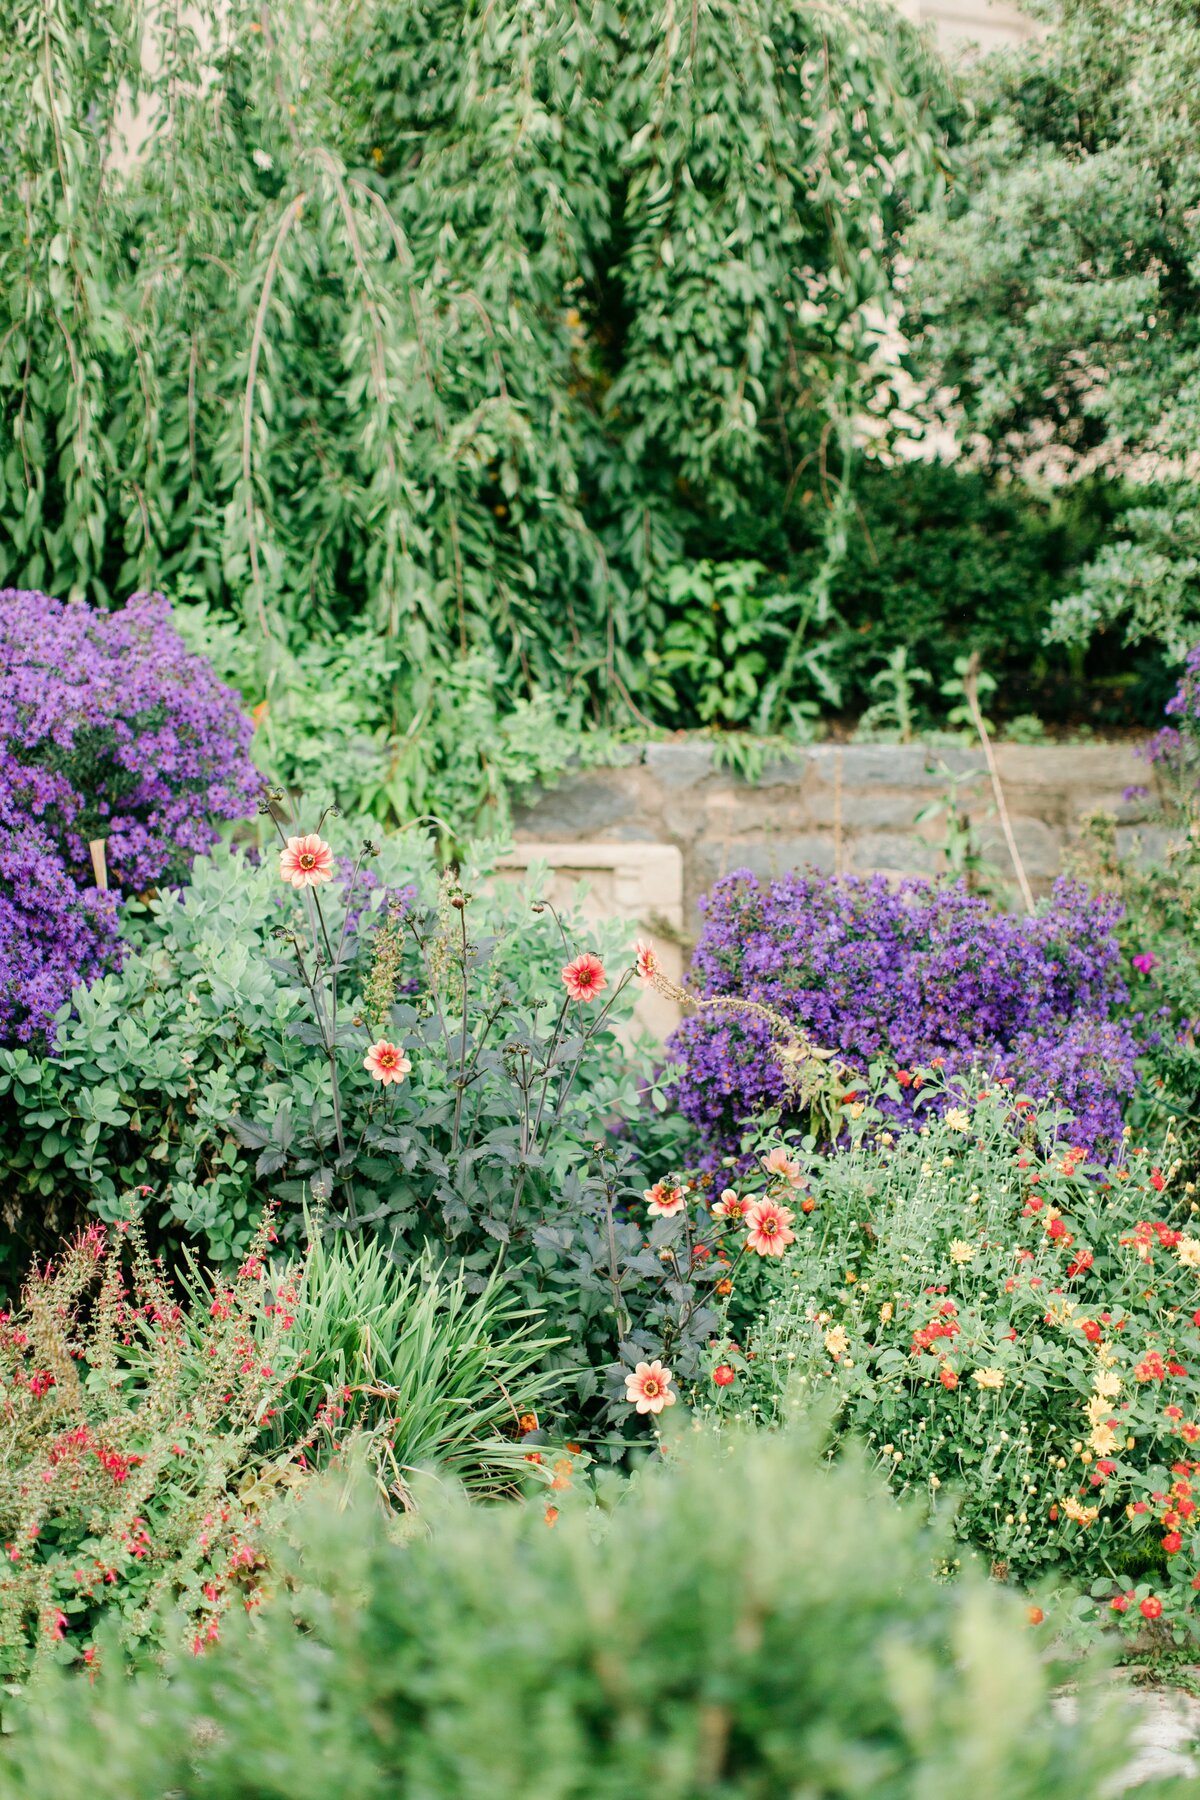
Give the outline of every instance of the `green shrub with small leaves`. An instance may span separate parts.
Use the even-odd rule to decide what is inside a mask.
[[[946,1541],[892,1501],[856,1456],[823,1466],[805,1434],[716,1438],[703,1432],[674,1441],[665,1465],[645,1468],[621,1497],[606,1483],[595,1506],[575,1487],[561,1492],[557,1519],[544,1505],[484,1509],[451,1502],[401,1546],[387,1541],[377,1513],[339,1488],[312,1499],[289,1526],[291,1584],[202,1655],[181,1660],[163,1680],[47,1682],[0,1746],[0,1783],[13,1800],[54,1800],[83,1789],[100,1800],[167,1794],[240,1800],[321,1800],[334,1790],[345,1800],[526,1800],[532,1786],[554,1800],[624,1800],[652,1793],[668,1800],[776,1800],[785,1793],[834,1800],[917,1800],[968,1792],[996,1800],[1093,1800],[1128,1758],[1121,1710],[1071,1723],[1049,1709],[1045,1646],[1011,1600],[973,1574],[951,1585],[930,1578]],[[1156,1787],[1163,1800],[1188,1784]]]

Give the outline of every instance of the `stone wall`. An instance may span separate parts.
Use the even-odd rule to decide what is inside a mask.
[[[715,766],[711,743],[681,739],[632,748],[619,767],[580,769],[518,811],[515,825],[521,861],[531,861],[539,845],[552,846],[558,867],[569,853],[572,869],[588,869],[587,846],[605,847],[610,864],[614,845],[672,846],[679,854],[679,873],[661,910],[675,917],[681,891],[684,935],[695,929],[697,899],[720,875],[743,866],[764,877],[807,865],[826,872],[930,874],[946,867],[939,849],[945,819],[918,820],[918,815],[947,791],[950,773],[961,776],[960,800],[977,823],[983,849],[1000,871],[1010,869],[982,756],[970,750],[932,746],[819,745],[767,766],[757,781],[747,782]],[[1123,799],[1124,789],[1145,781],[1148,772],[1131,745],[1098,744],[1079,746],[997,746],[997,757],[1018,847],[1035,891],[1047,891],[1085,814],[1099,808],[1116,814],[1122,850],[1141,838],[1146,855],[1161,854],[1161,832],[1138,829],[1145,807]],[[648,889],[641,904],[654,911]]]

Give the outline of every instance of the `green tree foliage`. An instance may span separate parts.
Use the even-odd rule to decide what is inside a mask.
[[[918,228],[917,291],[924,309],[927,370],[956,392],[992,466],[1019,464],[1032,455],[1075,474],[1094,467],[1155,477],[1162,485],[1127,515],[1121,541],[1102,547],[1075,587],[1055,608],[1054,635],[1078,644],[1120,620],[1129,641],[1159,640],[1177,657],[1200,632],[1200,519],[1190,478],[1200,416],[1200,219],[1195,206],[1200,161],[1193,115],[1200,70],[1200,20],[1190,0],[1044,0],[1045,36],[982,66],[972,83],[976,109],[951,218]]]
[[[296,1526],[304,1561],[293,1566],[298,1586],[228,1627],[228,1641],[177,1666],[170,1682],[143,1677],[124,1684],[103,1666],[91,1690],[60,1676],[45,1687],[0,1751],[0,1782],[12,1800],[53,1800],[85,1790],[100,1800],[156,1795],[365,1800],[525,1800],[532,1788],[553,1799],[773,1800],[782,1794],[840,1800],[907,1800],[968,1792],[993,1800],[1091,1800],[1126,1758],[1119,1715],[1100,1728],[1051,1715],[1041,1648],[1012,1601],[978,1579],[935,1583],[931,1566],[946,1547],[874,1484],[858,1456],[821,1468],[803,1437],[763,1434],[743,1439],[692,1438],[602,1510],[565,1491],[557,1524],[546,1530],[544,1501],[524,1508],[447,1507],[404,1546],[389,1543],[365,1506],[332,1492]],[[1185,1790],[1179,1780],[1154,1785],[1156,1796]]]
[[[28,97],[5,125],[0,208],[0,580],[113,600],[152,585],[245,618],[260,646],[256,701],[304,641],[361,632],[375,724],[395,737],[423,704],[411,684],[471,648],[487,651],[510,689],[580,685],[609,696],[638,685],[646,594],[683,553],[692,525],[746,508],[811,512],[810,532],[843,543],[851,418],[887,405],[873,351],[899,226],[942,185],[944,88],[919,40],[885,8],[722,0],[499,4],[420,0],[405,6],[202,0],[199,6],[12,0],[0,50],[5,91]],[[131,170],[113,156],[121,84],[137,98],[152,136]]]

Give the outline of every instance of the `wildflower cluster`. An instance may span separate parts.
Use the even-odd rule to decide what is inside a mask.
[[[24,1041],[45,1031],[74,984],[118,961],[113,904],[101,891],[107,882],[126,893],[184,877],[194,856],[217,840],[213,819],[237,819],[250,812],[259,783],[247,751],[252,726],[205,660],[188,652],[173,628],[169,606],[161,596],[135,596],[122,610],[109,614],[33,592],[0,591],[0,964],[0,1036]]]
[[[755,1402],[765,1417],[832,1394],[841,1427],[868,1436],[895,1491],[921,1490],[937,1505],[952,1496],[959,1536],[983,1549],[1000,1579],[1084,1584],[1092,1592],[1092,1617],[1161,1620],[1163,1642],[1200,1637],[1200,1527],[1200,1240],[1195,1193],[1184,1180],[1171,1134],[1151,1150],[1126,1138],[1109,1164],[1091,1162],[1063,1117],[1016,1108],[1004,1091],[983,1081],[973,1088],[943,1085],[918,1131],[895,1134],[880,1108],[865,1106],[849,1144],[828,1157],[806,1157],[813,1211],[800,1221],[796,1263],[780,1280],[760,1317],[742,1327],[739,1346],[713,1346],[738,1377],[736,1391],[714,1395],[726,1411]]]
[[[703,1133],[712,1162],[739,1149],[741,1125],[751,1114],[776,1105],[791,1113],[794,1105],[786,1060],[773,1052],[771,1027],[750,1010],[755,1004],[794,1022],[852,1070],[846,1093],[874,1067],[897,1071],[900,1088],[889,1107],[898,1121],[912,1121],[918,1092],[913,1071],[932,1065],[953,1072],[979,1064],[1042,1097],[1052,1090],[1072,1116],[1080,1142],[1094,1148],[1120,1134],[1120,1099],[1134,1087],[1134,1042],[1128,1025],[1112,1017],[1124,997],[1114,928],[1120,911],[1113,901],[1061,880],[1045,908],[1032,918],[998,913],[960,886],[911,881],[894,890],[883,880],[791,874],[764,885],[744,871],[718,882],[704,904],[706,920],[693,965],[693,979],[703,997],[740,996],[744,1010],[721,1013],[707,1007],[681,1025],[671,1045],[683,1068],[675,1091],[679,1108]]]
[[[0,1478],[0,1664],[7,1679],[23,1678],[46,1657],[95,1663],[94,1632],[103,1613],[116,1613],[123,1642],[131,1649],[158,1641],[163,1607],[182,1609],[195,1650],[216,1639],[225,1610],[258,1604],[262,1558],[258,1549],[263,1504],[299,1479],[314,1432],[267,1459],[253,1451],[291,1377],[300,1351],[291,1338],[301,1273],[294,1265],[272,1272],[268,1262],[274,1231],[268,1214],[236,1274],[213,1289],[197,1281],[182,1300],[149,1256],[139,1228],[90,1226],[51,1264],[32,1272],[17,1312],[0,1314],[0,1360],[6,1455]]]

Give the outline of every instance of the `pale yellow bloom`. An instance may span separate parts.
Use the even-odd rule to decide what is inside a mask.
[[[1098,1456],[1107,1456],[1117,1449],[1119,1440],[1115,1431],[1107,1423],[1101,1422],[1094,1426],[1089,1439],[1092,1451]]]
[[[835,1358],[844,1355],[849,1347],[849,1340],[847,1334],[842,1326],[836,1325],[824,1333],[824,1341],[825,1347],[829,1354]]]
[[[955,1239],[950,1241],[949,1254],[952,1262],[960,1265],[968,1263],[972,1260],[975,1254],[976,1247],[968,1241],[960,1239]]]
[[[1063,1510],[1067,1517],[1081,1525],[1088,1526],[1095,1521],[1099,1513],[1099,1506],[1084,1506],[1073,1497],[1067,1497],[1063,1503]]]
[[[981,1388],[991,1390],[999,1390],[1003,1385],[1005,1377],[1002,1369],[991,1367],[984,1367],[973,1371],[972,1380]]]
[[[879,1316],[881,1323],[887,1324],[892,1319],[894,1310],[892,1302],[885,1302],[880,1308]]]
[[[1190,1236],[1183,1236],[1176,1247],[1176,1253],[1179,1260],[1184,1266],[1191,1268],[1200,1268],[1200,1239]]]
[[[1097,1371],[1094,1376],[1093,1384],[1096,1394],[1110,1399],[1116,1397],[1120,1393],[1122,1385],[1121,1377],[1113,1370],[1106,1369]]]
[[[963,1109],[958,1107],[951,1107],[944,1116],[944,1123],[950,1129],[962,1133],[970,1132],[971,1127],[970,1115]]]

